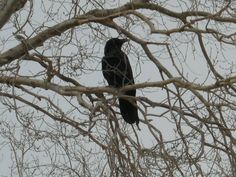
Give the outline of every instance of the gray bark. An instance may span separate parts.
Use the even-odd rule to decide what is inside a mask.
[[[15,13],[15,12],[23,7],[27,1],[28,0],[0,0],[0,29],[5,25],[13,13]]]

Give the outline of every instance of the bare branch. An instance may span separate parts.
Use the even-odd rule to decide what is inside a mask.
[[[0,3],[0,29],[5,25],[11,16],[13,14],[20,9],[24,7],[24,6],[27,1],[28,0],[1,0]]]

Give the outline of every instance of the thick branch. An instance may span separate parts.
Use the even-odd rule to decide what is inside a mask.
[[[35,79],[30,79],[26,77],[13,77],[3,76],[5,77],[0,77],[0,83],[5,84],[7,84],[15,86],[23,85],[35,88],[35,87],[42,88],[47,90],[51,90],[59,94],[67,96],[77,96],[79,92],[80,93],[104,93],[104,92],[113,94],[117,94],[117,89],[112,88],[108,87],[96,87],[74,86],[64,86],[53,83]],[[138,89],[152,87],[157,87],[161,88],[167,85],[171,84],[175,84],[179,87],[187,89],[203,91],[208,91],[234,84],[236,83],[236,76],[232,76],[232,77],[225,79],[220,80],[213,84],[208,85],[204,86],[190,82],[187,82],[180,79],[182,78],[175,77],[163,81],[151,82],[146,82],[133,85],[129,85],[124,87],[119,90],[121,92],[133,89]]]
[[[23,7],[27,1],[28,0],[0,0],[0,29],[4,26],[9,19],[14,12],[15,14],[15,12]]]

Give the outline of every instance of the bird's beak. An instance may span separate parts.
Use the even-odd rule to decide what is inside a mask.
[[[126,38],[127,39],[122,39],[123,44],[124,43],[130,41],[130,40]]]

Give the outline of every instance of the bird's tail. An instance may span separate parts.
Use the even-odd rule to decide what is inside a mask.
[[[132,103],[128,100],[123,98],[119,98],[119,102],[120,112],[123,118],[127,123],[132,124],[136,122],[136,123],[138,127],[139,121],[138,112],[137,108],[134,103]]]

